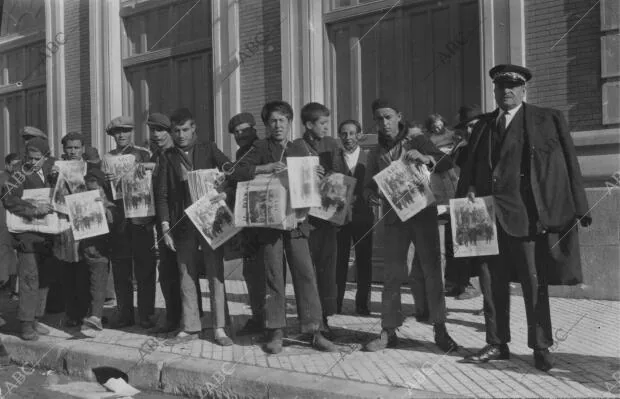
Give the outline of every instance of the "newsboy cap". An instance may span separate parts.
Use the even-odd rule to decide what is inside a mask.
[[[47,135],[39,129],[35,127],[31,126],[25,126],[21,131],[21,136],[25,138],[26,137],[39,137],[45,139],[47,139]]]
[[[241,124],[246,123],[247,123],[251,126],[255,126],[255,120],[252,114],[247,112],[243,112],[236,115],[231,118],[228,125],[228,129],[230,133],[233,133],[235,128]]]
[[[398,106],[393,102],[388,101],[390,100],[380,98],[376,98],[372,103],[371,106],[373,114],[378,109],[388,108],[392,109],[396,112],[400,112]]]
[[[126,116],[118,116],[110,121],[106,128],[107,134],[112,134],[115,130],[122,129],[134,129],[134,122],[132,117]]]
[[[510,64],[500,64],[490,69],[489,74],[494,83],[505,82],[509,82],[525,84],[525,82],[529,81],[532,77],[531,71],[524,67],[516,65]]]
[[[147,125],[150,126],[163,128],[165,130],[170,131],[171,127],[171,123],[169,118],[165,115],[160,113],[152,113],[154,114],[150,114],[147,120]]]

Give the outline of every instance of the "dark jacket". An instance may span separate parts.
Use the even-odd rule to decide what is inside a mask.
[[[184,151],[176,147],[166,149],[160,159],[160,171],[158,175],[157,188],[155,195],[155,203],[158,222],[170,222],[170,227],[180,231],[188,228],[192,225],[188,218],[183,218],[185,209],[192,204],[186,173],[187,171],[216,168],[221,169],[223,165],[229,161],[228,157],[218,149],[214,142],[196,142],[190,152],[190,157],[185,157]]]
[[[514,175],[526,171],[525,181],[529,182],[533,197],[537,220],[543,230],[550,233],[544,236],[550,245],[537,247],[536,261],[546,265],[548,284],[576,284],[582,281],[578,234],[575,224],[576,219],[586,214],[589,209],[574,145],[567,125],[561,112],[556,110],[538,107],[523,102],[522,110],[524,121],[523,137],[507,136],[500,148],[496,165],[492,166],[490,142],[499,110],[481,116],[472,133],[466,165],[462,168],[456,197],[464,197],[470,186],[475,188],[477,196],[493,195],[498,214],[509,215],[512,209],[514,190]],[[523,148],[526,142],[529,153],[527,164],[523,164],[522,152],[514,150]],[[510,217],[505,217],[504,221],[509,229]]]
[[[368,156],[368,160],[364,183],[364,199],[367,201],[373,195],[379,194],[379,189],[373,177],[388,166],[394,161],[400,158],[403,153],[413,149],[417,150],[424,155],[429,155],[433,157],[436,163],[434,170],[441,173],[454,167],[451,158],[438,149],[428,138],[423,135],[418,135],[407,139],[407,130],[402,124],[400,132],[394,140],[389,140],[388,138],[380,136],[377,144],[370,152]],[[391,206],[387,200],[381,196],[383,204],[384,214],[384,219],[386,224],[393,224],[401,221],[395,212],[389,212]]]
[[[354,173],[351,173],[344,158],[345,150],[341,148],[336,153],[334,160],[334,164],[333,169],[335,172],[342,173],[348,176],[352,176],[357,180],[354,191],[356,198],[353,204],[352,215],[352,221],[355,223],[373,223],[374,217],[371,208],[368,203],[364,198],[364,182],[367,171],[368,155],[368,151],[362,148],[360,148],[359,156]]]
[[[43,182],[37,173],[26,174],[21,172],[12,176],[2,187],[2,201],[5,209],[14,214],[29,219],[35,218],[35,211],[36,207],[29,202],[22,199],[23,192],[27,189],[51,188],[50,179],[51,169],[54,163],[44,162],[41,168],[45,177]],[[29,232],[12,234],[16,241],[17,249],[22,252],[29,253],[35,252],[44,254],[52,252],[52,235]],[[17,176],[18,176],[25,176],[22,183]]]
[[[254,179],[256,175],[256,167],[258,166],[281,161],[286,163],[286,157],[300,157],[308,155],[307,149],[301,146],[299,142],[294,142],[288,141],[285,149],[279,144],[269,139],[261,139],[254,142],[252,149],[237,165],[231,177],[236,181],[246,181]],[[260,235],[259,239],[271,239],[275,235],[280,234],[281,230],[269,229],[261,229],[265,232]],[[310,229],[307,219],[298,226],[302,233],[307,237]]]

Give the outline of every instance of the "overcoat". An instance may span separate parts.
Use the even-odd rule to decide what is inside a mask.
[[[529,179],[538,217],[538,222],[543,233],[537,238],[547,244],[537,246],[536,261],[547,273],[547,280],[549,285],[574,285],[582,282],[579,241],[577,226],[577,219],[587,214],[589,209],[577,156],[567,123],[560,111],[523,103],[524,131],[525,137],[507,139],[500,145],[498,161],[494,166],[490,161],[492,148],[490,144],[499,110],[482,115],[474,127],[470,141],[467,161],[462,169],[457,190],[457,197],[465,197],[470,186],[474,186],[476,196],[485,196],[492,195],[495,201],[497,213],[510,214],[514,202],[514,191],[508,176],[522,165],[514,160],[522,160],[522,154],[513,153],[523,146],[510,140],[519,140],[529,146],[529,159],[521,162],[529,162]],[[504,223],[510,223],[510,217],[502,219]]]

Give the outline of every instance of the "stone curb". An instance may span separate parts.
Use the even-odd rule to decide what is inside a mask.
[[[430,398],[463,397],[443,393],[368,383],[285,370],[267,368],[226,361],[193,358],[180,355],[155,351],[142,358],[137,348],[119,347],[115,345],[42,337],[37,341],[24,341],[15,336],[0,334],[0,352],[5,353],[15,363],[50,369],[60,372],[81,377],[91,381],[97,381],[91,369],[104,366],[116,368],[128,374],[130,384],[138,389],[151,391],[162,390],[167,393],[184,395],[203,399],[218,398],[309,398],[314,399],[377,398]]]

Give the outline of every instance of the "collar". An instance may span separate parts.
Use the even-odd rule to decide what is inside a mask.
[[[344,156],[351,156],[355,154],[360,152],[361,148],[358,144],[357,146],[354,150],[350,151],[347,151],[343,146],[342,151],[342,152]]]
[[[507,116],[508,118],[508,116],[512,118],[521,108],[523,106],[523,102],[518,105],[518,106],[506,111],[505,111],[500,108],[499,117],[500,117],[504,114],[508,114]]]

